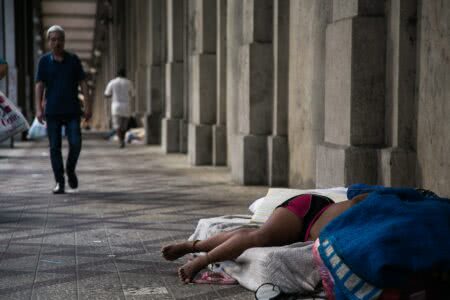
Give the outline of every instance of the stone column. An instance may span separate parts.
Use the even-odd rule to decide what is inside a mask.
[[[212,164],[216,166],[222,166],[227,164],[227,139],[226,118],[227,80],[226,68],[227,60],[227,49],[226,45],[227,41],[227,24],[228,20],[227,15],[227,6],[228,0],[216,0],[217,16],[217,24],[216,65],[216,98],[216,123],[212,128]]]
[[[325,67],[326,29],[331,12],[332,2],[328,0],[300,1],[290,0],[289,57],[289,102],[288,106],[289,168],[289,186],[303,188],[314,188],[316,184],[316,148],[324,141],[324,123]]]
[[[3,38],[4,55],[3,57],[8,63],[8,74],[6,78],[2,80],[5,84],[2,89],[14,104],[18,105],[17,96],[18,98],[18,89],[17,78],[18,73],[16,61],[16,47],[15,12],[15,4],[13,0],[3,0],[3,11],[0,10],[3,15],[0,19],[4,23],[0,24],[4,28],[0,28],[2,35],[0,38]],[[9,140],[9,145],[12,149],[14,146],[14,137]],[[1,143],[0,144],[7,144],[8,140]]]
[[[149,94],[148,88],[150,79],[149,64],[150,66],[147,44],[149,25],[149,16],[148,14],[150,2],[146,0],[135,0],[135,15],[136,37],[135,43],[136,47],[135,52],[136,57],[134,61],[136,70],[135,75],[136,102],[135,111],[135,117],[139,120],[146,113]]]
[[[146,144],[161,144],[161,132],[163,84],[162,79],[163,74],[162,39],[162,20],[161,13],[163,5],[162,4],[162,0],[153,0],[148,3],[147,19],[148,17],[148,29],[146,41],[148,62],[147,74],[148,78],[147,84],[148,86],[148,93],[146,107],[146,114],[144,121],[146,132],[145,140]]]
[[[273,20],[274,24],[273,35],[274,72],[273,85],[273,126],[272,135],[268,137],[268,184],[271,186],[287,186],[289,173],[288,162],[287,126],[288,114],[288,99],[289,53],[289,21],[290,5],[289,0],[274,0],[274,10]]]
[[[390,146],[379,151],[380,166],[379,183],[388,186],[415,186],[415,177],[416,155],[415,151],[416,129],[416,97],[415,93],[416,83],[416,59],[417,29],[416,22],[411,22],[417,18],[417,0],[389,0],[387,4],[387,33],[386,96],[386,145]]]
[[[188,148],[189,160],[192,165],[210,165],[212,162],[212,127],[216,122],[216,99],[217,95],[216,90],[216,21],[216,1],[206,0],[196,0],[189,3],[194,6],[190,9],[189,34],[192,45],[189,52],[190,66],[189,89],[190,94],[191,112],[189,127],[188,142]]]
[[[126,66],[127,76],[136,86],[136,40],[137,36],[136,29],[136,1],[130,1],[128,5],[125,5],[126,14],[125,18],[126,26],[126,32],[125,36],[126,46]],[[137,110],[137,98],[135,97],[130,100],[130,110],[133,115]]]
[[[3,4],[4,0],[0,0],[0,47],[0,56],[4,58],[5,58],[5,32],[4,28],[5,16]],[[0,90],[2,91],[6,91],[6,80],[0,80]]]
[[[17,82],[17,71],[18,73],[16,62],[16,44],[15,13],[15,5],[14,0],[4,0],[4,31],[3,29],[4,38],[5,44],[4,42],[5,51],[4,58],[8,63],[8,69],[7,84],[6,93],[8,97],[13,103],[17,104],[18,89]]]
[[[336,186],[345,186],[357,182],[364,182],[370,184],[377,184],[377,151],[384,143],[384,110],[385,60],[385,32],[384,1],[352,0],[333,0],[333,10],[332,23],[328,25],[326,34],[325,101],[325,142],[318,148],[316,164],[317,187]]]
[[[242,43],[243,19],[243,0],[227,0],[227,14],[226,35],[227,35],[226,44],[226,107],[227,155],[227,163],[231,168],[237,170],[241,167],[237,158],[238,151],[237,150],[236,142],[238,131],[238,105],[239,91],[238,91],[240,76],[239,47]]]
[[[184,41],[183,43],[184,7],[185,3],[184,0],[168,0],[166,4],[167,14],[167,61],[165,67],[165,116],[162,122],[162,148],[166,153],[175,152],[180,152],[180,129],[183,116],[183,96],[184,90],[183,85],[183,61]]]
[[[242,37],[242,42],[239,48],[239,73],[237,113],[238,125],[234,148],[232,168],[232,178],[242,184],[267,184],[268,180],[267,171],[268,146],[267,139],[272,131],[273,70],[273,48],[272,44],[273,32],[273,1],[265,0],[248,0],[243,2]]]
[[[438,194],[445,197],[450,197],[450,161],[449,157],[450,141],[450,98],[450,60],[449,56],[450,50],[450,2],[443,0],[434,1],[420,1],[418,16],[419,25],[418,50],[418,71],[417,81],[418,85],[417,98],[418,103],[417,132],[417,170],[418,186],[433,190]]]

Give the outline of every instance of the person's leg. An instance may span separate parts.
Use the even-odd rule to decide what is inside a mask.
[[[69,145],[69,150],[66,165],[66,171],[69,178],[69,183],[72,188],[77,188],[78,182],[75,171],[77,163],[81,150],[82,145],[81,136],[80,120],[78,116],[74,118],[70,119],[66,122],[66,133]]]
[[[50,151],[50,156],[52,168],[56,182],[59,183],[62,188],[64,188],[65,181],[64,178],[64,168],[61,149],[61,137],[62,121],[57,118],[47,117],[47,133],[49,141]]]
[[[302,227],[302,220],[292,212],[285,208],[277,208],[272,214],[265,224],[260,228],[256,230],[246,231],[238,231],[216,247],[210,251],[204,256],[200,256],[189,262],[181,267],[178,272],[181,280],[186,283],[190,282],[196,274],[199,271],[211,263],[228,260],[235,259],[246,250],[253,247],[257,247],[278,246],[285,245],[298,241]],[[199,251],[202,246],[199,241]]]
[[[165,259],[170,261],[175,260],[185,255],[190,253],[201,252],[208,252],[215,248],[227,240],[231,237],[236,234],[240,234],[244,231],[248,232],[256,230],[256,228],[242,228],[238,229],[219,233],[211,237],[206,240],[188,241],[172,244],[166,246],[161,249],[162,255]]]
[[[121,148],[125,147],[125,138],[128,127],[128,118],[121,115],[119,123],[120,136],[119,138],[120,142],[120,146]]]

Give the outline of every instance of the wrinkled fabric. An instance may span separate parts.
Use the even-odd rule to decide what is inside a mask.
[[[332,248],[322,246],[320,254],[322,259],[329,269],[335,281],[336,295],[353,294],[360,288],[347,282],[352,279],[348,272],[335,263],[334,252],[343,261],[350,271],[369,283],[379,288],[404,286],[413,274],[435,271],[448,271],[450,267],[450,201],[444,198],[434,197],[425,197],[415,190],[406,188],[391,188],[375,187],[365,200],[348,210],[328,224],[322,231],[319,240],[328,242]],[[349,192],[357,190],[350,187]],[[352,289],[346,288],[350,285]]]

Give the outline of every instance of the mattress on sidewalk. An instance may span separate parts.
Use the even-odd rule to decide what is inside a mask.
[[[271,283],[279,286],[282,291],[286,293],[296,293],[309,294],[317,290],[320,280],[320,275],[315,267],[313,260],[312,251],[313,242],[301,242],[281,247],[261,247],[248,249],[234,261],[221,262],[219,267],[216,263],[215,268],[222,268],[227,273],[237,280],[241,285],[250,290],[254,291],[261,285],[265,283]],[[200,220],[196,229],[189,240],[203,240],[220,232],[245,227],[257,227],[258,225],[250,221],[251,215],[234,215],[203,219]]]

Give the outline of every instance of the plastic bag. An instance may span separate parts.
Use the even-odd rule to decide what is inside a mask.
[[[39,122],[37,118],[35,118],[32,123],[31,127],[29,128],[27,138],[30,140],[38,140],[47,137],[47,130],[46,123],[43,124]],[[66,131],[65,126],[62,126],[61,131],[61,136],[64,137],[66,136]]]
[[[47,129],[45,125],[40,123],[36,117],[33,121],[31,126],[28,132],[27,138],[31,140],[35,140],[45,138],[47,135]]]
[[[17,134],[28,129],[29,125],[24,117],[13,103],[0,91],[0,142],[12,137]]]

